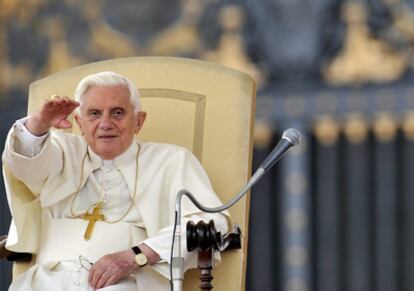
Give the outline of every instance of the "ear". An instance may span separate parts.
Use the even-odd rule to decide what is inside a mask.
[[[143,111],[139,111],[141,112],[138,112],[137,117],[136,115],[137,122],[135,130],[135,134],[138,134],[143,126],[144,123],[146,119],[147,113]]]
[[[81,118],[79,114],[75,112],[74,115],[75,120],[77,124],[80,129],[82,135],[84,135],[84,130],[82,125]]]

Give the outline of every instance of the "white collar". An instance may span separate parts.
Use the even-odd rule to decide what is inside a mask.
[[[133,141],[129,147],[123,153],[112,160],[105,160],[100,157],[100,156],[93,152],[91,148],[88,145],[88,152],[90,161],[94,164],[99,167],[106,166],[114,166],[118,167],[123,165],[131,161],[131,160],[135,160],[138,147],[137,143],[134,139]]]

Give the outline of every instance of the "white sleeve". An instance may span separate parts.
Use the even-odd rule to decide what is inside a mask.
[[[184,259],[184,271],[188,269],[197,267],[197,251],[189,252],[187,251],[186,238],[186,223],[191,220],[196,223],[201,220],[205,222],[212,220],[214,220],[214,224],[217,231],[221,232],[222,235],[228,232],[228,223],[226,215],[220,214],[200,213],[188,217],[184,217],[181,222],[181,252]],[[154,236],[143,241],[142,243],[144,243],[156,252],[157,252],[161,259],[158,263],[152,266],[156,270],[166,277],[170,277],[168,266],[170,262],[172,238],[173,236],[173,226],[169,226],[161,230]],[[214,258],[214,263],[220,262],[220,253],[215,251]]]
[[[44,145],[44,143],[49,134],[49,132],[41,136],[35,136],[26,128],[25,123],[29,117],[26,117],[19,120],[17,120],[13,127],[14,127],[14,136],[15,140],[13,144],[13,148],[15,152],[22,155],[30,158],[38,155],[41,151]]]

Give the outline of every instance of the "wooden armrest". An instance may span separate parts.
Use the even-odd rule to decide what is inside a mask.
[[[5,258],[11,254],[11,252],[6,249],[6,247],[7,235],[1,235],[0,238],[0,259],[1,259]]]
[[[187,222],[187,250],[190,251],[197,250],[198,254],[198,268],[200,272],[199,278],[201,283],[199,287],[201,291],[210,291],[214,288],[211,282],[213,279],[212,273],[213,265],[213,253],[215,249],[222,252],[234,249],[241,249],[241,231],[238,225],[234,225],[231,231],[223,236],[215,228],[213,219],[209,221],[211,222],[207,223],[200,221],[196,224],[191,221]]]
[[[8,261],[28,262],[32,260],[32,254],[28,253],[18,253],[12,252],[6,249],[7,235],[3,235],[1,236],[0,237],[0,259],[7,258]]]
[[[199,221],[196,225],[193,221],[188,221],[186,226],[187,244],[187,250],[190,251],[196,250],[196,249],[204,251],[212,248],[221,251],[236,249],[241,249],[241,231],[238,225],[234,223],[233,229],[228,233],[223,236],[216,229],[214,225],[214,221],[210,220],[207,224],[203,221]]]
[[[241,249],[241,232],[240,227],[236,224],[234,224],[233,227],[232,231],[224,235],[222,239],[223,242],[222,247],[222,251],[225,251],[235,249]]]

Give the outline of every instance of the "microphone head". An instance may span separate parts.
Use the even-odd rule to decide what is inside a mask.
[[[291,141],[292,146],[294,146],[298,144],[300,140],[301,136],[299,131],[298,130],[293,128],[289,128],[283,132],[282,138],[285,139],[287,139],[290,143]]]

